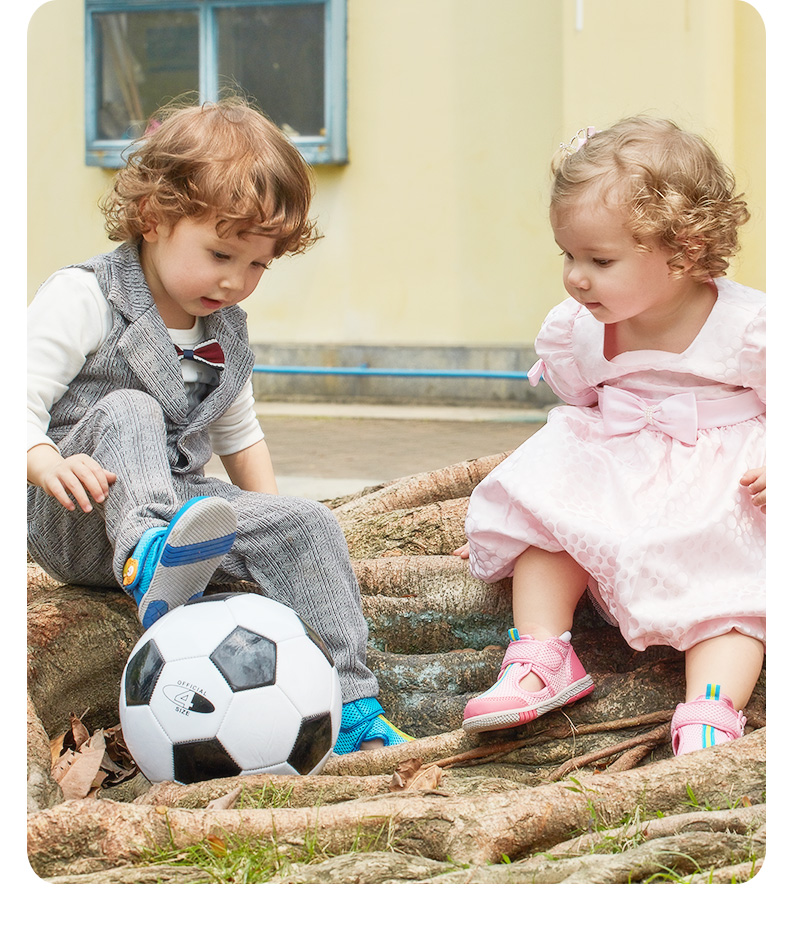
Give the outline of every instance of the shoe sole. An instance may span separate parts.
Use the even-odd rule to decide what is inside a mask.
[[[591,677],[588,675],[572,684],[551,698],[524,710],[512,709],[484,714],[463,720],[462,725],[463,730],[468,733],[514,728],[530,722],[544,714],[575,702],[590,694],[595,688]]]
[[[149,585],[138,606],[138,613],[144,628],[148,628],[164,614],[201,595],[224,557],[232,547],[236,534],[236,522],[234,510],[226,500],[216,497],[206,497],[186,505],[175,518]]]

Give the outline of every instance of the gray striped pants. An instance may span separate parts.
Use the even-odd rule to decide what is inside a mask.
[[[185,501],[196,496],[220,496],[231,502],[237,518],[237,535],[233,546],[212,579],[213,585],[229,579],[252,581],[264,595],[289,606],[322,637],[335,661],[341,683],[343,703],[379,694],[377,681],[365,663],[368,629],[361,611],[359,591],[344,536],[331,511],[322,504],[301,498],[248,492],[201,472],[183,474],[171,471],[168,459],[166,431],[162,411],[155,399],[140,391],[120,390],[105,397],[58,445],[63,456],[85,453],[118,476],[103,505],[94,505],[92,513],[70,512],[36,486],[28,489],[28,547],[33,558],[52,576],[64,582],[105,587],[120,583],[124,564],[145,529],[166,525]]]

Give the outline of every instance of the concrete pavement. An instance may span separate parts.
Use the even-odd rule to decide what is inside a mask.
[[[479,407],[375,405],[367,404],[314,404],[258,403],[256,408],[274,464],[280,493],[320,500],[329,499],[357,491],[365,487],[466,460],[513,449],[537,430],[545,421],[546,410]],[[220,461],[214,457],[207,472],[226,478]]]

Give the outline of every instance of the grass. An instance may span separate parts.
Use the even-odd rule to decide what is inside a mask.
[[[599,840],[592,842],[587,854],[618,854],[639,846],[648,840],[643,833],[642,824],[651,819],[662,818],[666,815],[662,811],[647,812],[639,805],[629,814],[618,820],[605,822],[592,800],[587,799],[589,818],[587,834],[599,833]],[[660,869],[641,883],[689,883],[692,878],[707,875],[707,883],[713,883],[712,869],[701,869],[693,859],[688,858],[692,869],[683,874],[669,867]],[[686,785],[687,798],[685,804],[690,810],[711,811],[737,808],[750,802],[744,798],[723,802],[719,805],[699,801],[690,784]],[[743,883],[755,876],[757,865],[757,856],[753,854],[750,860],[751,868],[747,877],[733,878],[730,883]],[[588,791],[577,779],[569,778],[573,785],[567,788],[572,792],[584,793]]]
[[[164,865],[198,868],[206,873],[205,883],[234,884],[266,883],[275,877],[285,875],[291,866],[298,863],[316,863],[346,852],[394,851],[394,840],[392,823],[385,823],[374,832],[364,831],[360,825],[350,848],[333,853],[320,843],[317,828],[307,831],[299,844],[280,844],[275,835],[272,840],[262,841],[225,833],[208,835],[204,840],[186,847],[177,847],[172,840],[166,845],[145,852],[140,862],[142,866]],[[279,788],[266,784],[262,789],[242,791],[235,808],[254,809],[280,808],[289,806],[292,787]]]

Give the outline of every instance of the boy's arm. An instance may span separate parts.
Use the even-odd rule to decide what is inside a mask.
[[[85,513],[92,511],[89,495],[97,503],[102,503],[106,498],[111,484],[115,482],[117,475],[106,470],[90,456],[83,454],[74,455],[64,459],[56,447],[43,443],[31,447],[27,453],[27,481],[40,487],[49,495],[55,498],[68,510],[73,511],[76,503]]]
[[[219,456],[232,483],[244,490],[262,493],[277,494],[278,492],[273,466],[266,441],[262,439],[252,445],[237,452]]]

